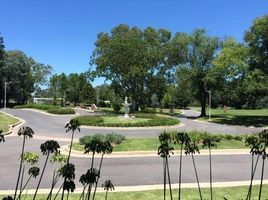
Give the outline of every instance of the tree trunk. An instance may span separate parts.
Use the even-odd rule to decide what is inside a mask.
[[[205,117],[206,115],[206,94],[204,93],[203,92],[200,99],[201,107],[201,112],[200,117]]]

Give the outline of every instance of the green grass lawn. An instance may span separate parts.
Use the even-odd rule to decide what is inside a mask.
[[[113,151],[117,152],[124,151],[157,151],[157,150],[159,146],[159,140],[156,138],[128,138],[125,140],[120,144],[119,145],[115,145]],[[230,140],[224,139],[218,145],[217,149],[246,149],[245,143],[243,141],[233,140],[235,139]],[[78,143],[73,144],[73,149],[80,151],[84,151],[84,147]],[[179,149],[179,148],[176,144],[175,149]],[[202,149],[202,145],[199,145],[199,148]]]
[[[0,130],[3,130],[3,133],[7,132],[9,129],[9,125],[13,125],[17,123],[18,121],[19,123],[19,120],[15,118],[5,114],[1,112],[0,113]]]
[[[131,192],[112,192],[108,193],[108,200],[163,200],[163,190],[153,190],[151,191]],[[248,187],[237,187],[215,188],[213,190],[213,195],[214,199],[222,200],[224,196],[227,200],[236,200],[245,199],[247,194]],[[199,196],[198,189],[192,189],[182,189],[182,194],[181,198],[184,200],[200,200]],[[258,192],[259,186],[253,186],[252,200],[258,199]],[[268,198],[268,185],[264,185],[262,194],[263,194],[261,199],[264,200]],[[210,199],[210,194],[208,188],[202,188],[203,199]],[[79,199],[80,195],[78,194],[71,194],[68,200],[75,200]],[[97,193],[96,199],[104,199],[106,193]],[[173,199],[178,199],[178,190],[173,190]],[[22,196],[22,200],[32,200],[32,195]],[[46,199],[47,195],[38,195],[37,200],[42,200]],[[59,196],[56,200],[60,200]],[[116,191],[116,185],[114,190]],[[166,195],[169,195],[168,191]],[[0,196],[1,199],[4,196]],[[168,200],[171,198],[167,197]]]
[[[228,109],[225,114],[223,109],[213,109],[212,108],[211,113],[212,122],[224,124],[235,125],[253,126],[258,127],[267,127],[268,125],[268,109],[249,110],[245,109]],[[199,119],[208,121],[208,117]],[[207,116],[208,114],[208,108],[207,110]]]

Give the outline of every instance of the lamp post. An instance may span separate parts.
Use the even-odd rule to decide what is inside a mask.
[[[206,91],[209,93],[209,121],[211,121],[211,90]]]
[[[6,96],[7,91],[6,93],[7,88],[7,85],[11,83],[12,82],[6,82],[5,80],[4,87],[4,112],[6,112],[6,98],[7,94]]]

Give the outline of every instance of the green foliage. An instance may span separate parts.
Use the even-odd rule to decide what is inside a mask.
[[[110,133],[105,135],[100,134],[96,134],[92,136],[89,135],[81,137],[80,139],[79,137],[79,141],[80,145],[84,145],[88,143],[93,139],[100,140],[108,140],[110,143],[115,144],[117,145],[122,143],[125,139],[125,136],[118,134],[114,133]]]
[[[149,120],[137,120],[134,124],[133,122],[132,124],[130,119],[129,124],[126,120],[124,123],[119,121],[120,122],[114,122],[104,123],[104,118],[110,116],[80,116],[76,118],[80,121],[81,125],[96,126],[100,126],[119,127],[138,127],[157,126],[168,126],[175,125],[179,123],[178,119],[165,116],[160,116],[152,114],[144,113],[136,113],[134,114],[135,118],[133,120],[141,118],[144,119],[148,118],[147,119]]]
[[[245,34],[244,40],[245,38],[245,40],[248,44],[250,52],[250,69],[252,70],[256,69],[260,69],[261,71],[267,75],[268,75],[268,53],[267,55],[268,47],[268,25],[267,27],[268,21],[268,15],[266,14],[265,16],[259,17],[254,20],[253,24],[250,28]]]
[[[14,109],[29,108],[37,109],[42,110],[54,109],[58,109],[59,107],[60,106],[56,106],[47,104],[26,104],[24,105],[20,105],[14,106]]]
[[[114,98],[113,99],[112,106],[114,111],[117,112],[119,112],[120,111],[122,106],[122,102],[121,98],[117,97],[116,97]]]
[[[91,75],[96,76],[102,76],[111,81],[116,94],[122,96],[128,96],[132,98],[134,110],[137,110],[140,105],[144,105],[145,96],[148,98],[145,86],[150,85],[152,78],[157,74],[167,74],[173,66],[171,65],[165,65],[165,46],[170,41],[171,35],[169,31],[162,29],[156,30],[150,27],[149,27],[144,30],[140,30],[139,28],[121,24],[112,29],[111,33],[99,33],[96,43],[96,47],[93,53],[91,61],[92,65],[96,65],[96,71],[91,71]],[[152,93],[150,93],[149,98],[151,97]]]

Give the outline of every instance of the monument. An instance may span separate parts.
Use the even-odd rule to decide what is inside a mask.
[[[129,112],[129,107],[131,104],[132,103],[128,103],[128,99],[127,101],[128,97],[125,97],[125,102],[123,104],[125,112],[124,117],[125,118],[129,118],[129,114],[128,116]]]

